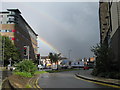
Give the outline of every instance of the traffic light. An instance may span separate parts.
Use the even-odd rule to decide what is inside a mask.
[[[40,59],[40,54],[37,54],[37,59]]]
[[[24,56],[27,56],[27,46],[24,46]]]

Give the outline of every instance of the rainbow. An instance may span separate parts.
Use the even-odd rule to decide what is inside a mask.
[[[38,36],[38,40],[46,45],[51,49],[55,51],[56,53],[60,53],[61,52],[52,45],[42,38],[43,37]]]
[[[22,4],[22,6],[31,10],[32,11],[33,11],[43,17],[47,19],[56,25],[61,27],[63,30],[67,31],[69,31],[64,25],[53,17],[44,12],[39,12],[33,9],[35,8],[31,7],[28,7]],[[49,47],[49,48],[57,53],[61,53],[60,52],[57,48],[56,50],[56,47],[52,45],[42,38],[43,37],[38,36],[38,41],[39,41],[43,43]],[[70,32],[68,32],[68,33],[69,33]]]

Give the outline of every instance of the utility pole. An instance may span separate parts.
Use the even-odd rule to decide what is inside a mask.
[[[68,57],[70,61],[70,52],[73,50],[70,49],[68,53]]]

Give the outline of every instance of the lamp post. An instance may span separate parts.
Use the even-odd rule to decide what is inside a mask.
[[[70,49],[68,53],[69,57],[69,61],[70,59],[70,52],[73,50]]]

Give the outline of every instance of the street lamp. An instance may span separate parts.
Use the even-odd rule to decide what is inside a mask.
[[[68,53],[69,57],[69,61],[70,59],[70,52],[73,50],[70,49]]]

